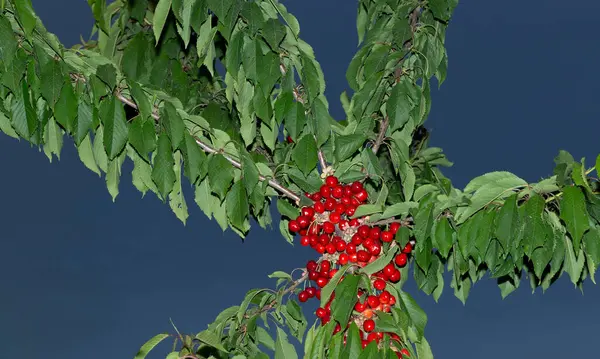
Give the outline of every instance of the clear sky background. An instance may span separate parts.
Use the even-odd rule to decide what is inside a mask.
[[[191,218],[185,228],[165,205],[150,194],[143,199],[131,183],[131,165],[126,163],[116,204],[112,202],[103,180],[81,165],[71,141],[66,143],[60,162],[49,163],[45,156],[27,144],[0,134],[0,186],[3,190],[0,202],[0,358],[99,359],[133,357],[142,343],[159,332],[171,331],[170,317],[183,332],[200,332],[223,308],[240,303],[247,289],[274,285],[266,276],[273,271],[301,267],[312,254],[307,248],[289,246],[277,232],[254,228],[244,244],[230,231],[222,233],[217,224],[208,220],[188,197]],[[460,189],[473,177],[494,170],[508,170],[531,182],[552,174],[554,156],[563,148],[569,151],[578,159],[585,156],[591,165],[600,151],[598,136],[600,129],[598,16],[600,1],[580,0],[576,6],[564,1],[462,1],[458,6],[446,37],[449,56],[448,79],[434,95],[431,117],[426,124],[432,131],[432,145],[441,146],[456,165],[445,172]],[[437,359],[597,358],[600,288],[586,281],[585,294],[574,288],[565,274],[548,292],[531,294],[528,282],[503,301],[493,279],[475,284],[465,308],[447,286],[439,303],[407,286],[430,317],[426,332]],[[301,36],[313,46],[324,71],[333,116],[344,117],[338,97],[346,87],[345,70],[356,50],[355,1],[343,0],[283,1],[301,22]],[[48,28],[69,46],[77,42],[81,33],[87,39],[92,23],[91,12],[83,0],[33,0],[34,7]],[[165,345],[160,354],[166,353],[171,345]]]

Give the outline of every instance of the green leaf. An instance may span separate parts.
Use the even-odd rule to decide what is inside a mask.
[[[169,205],[179,220],[185,225],[186,221],[189,216],[187,206],[182,188],[181,173],[181,152],[177,151],[174,155],[174,172],[176,176],[176,180],[174,184],[173,189],[169,194]]]
[[[18,0],[14,1],[15,9],[20,23],[23,29],[26,36],[29,37],[32,33],[35,28],[37,19],[33,8],[30,0]]]
[[[520,238],[520,232],[522,227],[520,226],[519,221],[517,205],[517,194],[514,194],[505,200],[504,204],[498,215],[496,218],[496,228],[495,233],[505,252],[509,252],[512,246],[510,245],[514,242],[515,238]]]
[[[578,187],[570,186],[563,189],[563,196],[560,203],[560,217],[565,223],[568,231],[573,241],[573,245],[575,252],[579,251],[580,244],[582,236],[589,228],[589,216],[585,206],[586,201],[584,195]]]
[[[227,14],[232,5],[233,2],[230,0],[207,0],[207,2],[209,9],[213,11],[217,16],[219,19],[223,19],[227,17]]]
[[[106,181],[107,188],[112,198],[113,202],[115,201],[119,191],[118,187],[120,182],[121,168],[125,158],[125,154],[123,152],[121,155],[109,161],[105,179]]]
[[[340,323],[347,323],[354,306],[357,300],[357,296],[356,295],[361,276],[355,275],[348,275],[338,284],[335,290],[335,299],[331,304],[331,314],[333,319]]]
[[[63,143],[63,135],[62,131],[56,122],[55,122],[54,118],[50,118],[44,130],[44,150],[51,163],[52,160],[52,154],[55,154],[60,161],[60,153]]]
[[[564,238],[565,243],[566,251],[564,262],[564,270],[568,273],[572,283],[576,285],[579,281],[582,272],[584,267],[585,258],[584,253],[582,247],[579,251],[578,255],[576,257],[571,240],[565,236]]]
[[[155,127],[153,121],[144,119],[137,115],[133,120],[129,128],[128,135],[130,143],[138,152],[143,158],[147,158],[148,154],[156,148],[156,138]]]
[[[276,51],[279,49],[279,45],[283,39],[286,33],[285,27],[282,25],[278,19],[269,19],[264,23],[262,30],[262,34],[266,41],[273,50]]]
[[[229,162],[220,154],[215,154],[210,157],[209,161],[209,165],[210,171],[208,171],[208,176],[213,192],[215,192],[220,199],[224,199],[226,193],[229,188],[234,177],[233,168]]]
[[[208,179],[205,179],[199,183],[196,187],[195,194],[195,201],[199,207],[205,214],[209,219],[212,219],[212,212],[213,214],[212,205],[212,199],[211,190]]]
[[[590,231],[586,232],[583,238],[583,244],[585,248],[586,253],[597,267],[600,263],[600,231],[598,227],[593,227]]]
[[[321,298],[320,303],[321,307],[324,307],[330,299],[331,295],[339,284],[340,279],[344,276],[347,270],[351,265],[347,264],[337,270],[333,278],[322,288],[321,293]]]
[[[215,348],[221,351],[228,352],[221,343],[221,341],[218,335],[213,332],[209,330],[205,330],[203,331],[198,333],[195,337],[196,339],[205,344]]]
[[[333,120],[330,115],[328,111],[327,107],[319,97],[312,104],[312,109],[310,117],[309,126],[312,132],[316,136],[317,142],[317,146],[321,146],[329,139],[331,132],[332,127],[331,123]]]
[[[22,87],[18,94],[16,94],[12,101],[12,125],[15,131],[22,137],[29,140],[36,130],[38,125],[37,116],[30,100],[30,94],[26,82],[22,80]]]
[[[366,135],[359,133],[342,136],[337,136],[335,139],[335,156],[338,163],[343,161],[352,155],[362,146],[366,139]]]
[[[128,43],[123,53],[121,64],[122,71],[128,79],[132,88],[132,93],[137,104],[140,105],[141,92],[141,88],[137,89],[136,86],[132,84],[133,80],[144,84],[148,79],[153,61],[153,47],[150,42],[150,39],[145,36],[143,32],[138,32]]]
[[[11,126],[9,118],[7,117],[0,110],[0,132],[2,132],[11,137],[19,140],[19,136]]]
[[[78,100],[72,87],[67,81],[63,87],[62,85],[61,91],[54,109],[54,113],[56,121],[69,132],[73,131],[73,127],[77,118],[78,108]]]
[[[96,74],[100,80],[106,84],[112,91],[115,87],[116,83],[116,77],[117,73],[115,67],[111,64],[106,64],[99,66],[96,70]]]
[[[93,122],[93,109],[91,105],[84,96],[80,96],[78,105],[77,110],[77,122],[73,126],[73,132],[76,145],[79,144],[88,134]],[[96,133],[96,137],[100,134]],[[104,133],[104,128],[102,133]]]
[[[302,172],[307,175],[314,169],[316,165],[318,160],[317,149],[313,135],[307,134],[301,138],[294,149],[293,156],[294,161]]]
[[[103,139],[107,155],[110,160],[117,156],[124,148],[128,139],[128,125],[127,127],[125,112],[122,103],[111,96],[102,102],[100,110],[100,117],[104,126],[104,137]]]
[[[17,50],[17,43],[11,24],[5,16],[1,16],[0,19],[0,58],[2,58],[5,63],[12,61],[13,57],[14,57]]]
[[[172,2],[171,0],[159,0],[154,12],[153,21],[153,30],[154,36],[156,40],[156,44],[158,44],[160,37],[164,27],[171,8]]]
[[[248,205],[248,198],[245,187],[241,181],[236,181],[231,188],[227,195],[226,202],[227,215],[230,222],[233,226],[241,230],[244,230],[244,223],[249,214]]]
[[[43,96],[47,101],[53,109],[62,92],[61,91],[64,83],[64,75],[62,71],[61,62],[55,60],[51,60],[46,63],[42,71],[41,75],[43,79],[41,83],[41,92]],[[70,87],[70,84],[64,84]]]
[[[417,357],[420,359],[433,359],[434,357],[431,349],[429,344],[425,338],[422,338],[417,344],[416,342]]]
[[[350,218],[357,218],[376,213],[380,213],[384,210],[383,209],[381,205],[371,204],[363,204],[359,206],[358,206],[355,212],[355,214]]]
[[[395,245],[395,247],[388,249],[385,255],[381,256],[361,269],[360,272],[366,274],[370,276],[377,272],[381,270],[388,264],[393,260],[399,247]]]
[[[207,157],[205,153],[201,150],[196,141],[187,130],[184,135],[184,139],[180,146],[181,149],[184,156],[185,173],[191,184],[195,183],[198,179],[202,179],[206,176],[207,170],[206,165]]]
[[[173,169],[174,163],[173,155],[170,140],[166,133],[163,132],[159,135],[157,148],[154,157],[154,164],[152,172],[152,178],[158,189],[162,197],[166,198],[173,188],[176,179],[175,174]]]
[[[596,159],[595,168],[597,175],[600,176],[600,154],[599,154]]]
[[[451,226],[447,218],[443,218],[438,222],[436,224],[435,231],[432,237],[433,245],[439,252],[443,258],[447,258],[454,241],[453,235],[454,231]]]
[[[144,359],[149,353],[151,351],[166,338],[170,337],[171,336],[167,333],[163,333],[155,336],[149,340],[143,345],[142,346],[134,358],[135,359]]]
[[[355,322],[352,321],[348,330],[347,331],[347,340],[344,349],[340,358],[349,359],[358,359],[362,351],[361,343],[361,339],[359,329]],[[332,302],[332,306],[333,305],[336,301]],[[357,294],[354,294],[355,299]]]
[[[427,316],[424,311],[420,308],[414,299],[407,293],[403,291],[400,291],[400,298],[401,305],[407,314],[413,324],[418,336],[418,340],[421,340],[423,337],[425,327],[427,323]]]
[[[408,122],[410,113],[413,107],[409,99],[409,91],[406,87],[410,86],[409,81],[404,79],[393,87],[388,100],[386,103],[386,109],[390,123],[389,127],[391,132],[401,128]]]
[[[291,204],[286,199],[282,198],[278,198],[277,201],[277,208],[281,215],[287,217],[291,219],[294,219],[298,217],[300,213],[299,209]]]
[[[275,359],[297,359],[298,357],[294,347],[288,340],[287,336],[283,330],[279,327],[277,327],[277,337],[275,345]]]

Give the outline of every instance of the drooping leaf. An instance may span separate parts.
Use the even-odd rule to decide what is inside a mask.
[[[275,345],[275,359],[297,359],[298,357],[294,347],[288,340],[287,335],[278,325],[277,330],[277,337]]]
[[[365,135],[360,133],[357,133],[344,136],[337,136],[335,139],[335,156],[337,161],[341,162],[345,160],[349,157],[356,152],[356,150],[362,146],[366,139]]]
[[[578,187],[570,186],[563,189],[563,196],[560,203],[560,217],[565,223],[568,231],[573,241],[574,251],[578,253],[582,236],[589,228],[589,216],[585,206],[585,199],[583,194]]]
[[[221,154],[217,154],[210,157],[209,162],[209,167],[208,176],[211,186],[212,190],[216,193],[219,198],[224,199],[226,193],[229,188],[234,177],[233,170],[231,165]]]
[[[172,5],[172,0],[159,0],[154,12],[153,21],[153,31],[156,42],[158,44],[160,38],[168,16]]]
[[[62,69],[61,62],[53,60],[47,62],[42,71],[42,76],[43,80],[41,83],[41,90],[42,94],[51,107],[53,107],[60,97],[62,88],[64,83],[64,75]]]
[[[355,275],[347,275],[337,286],[335,289],[335,299],[331,304],[331,314],[332,318],[340,323],[347,323],[354,306],[357,300],[357,296],[356,295],[361,276]]]
[[[312,171],[315,167],[317,163],[318,157],[317,152],[317,148],[314,137],[308,133],[300,139],[295,148],[293,154],[293,158],[299,169],[306,175]]]
[[[233,226],[243,231],[245,221],[249,214],[248,207],[248,197],[243,182],[237,180],[232,186],[226,197],[227,211],[227,215],[230,222]]]
[[[162,341],[170,336],[168,333],[163,333],[155,336],[147,341],[140,349],[134,358],[135,359],[145,359],[149,352],[153,350],[156,346],[162,342]]]
[[[173,154],[172,152],[171,143],[167,134],[163,132],[159,136],[157,143],[157,148],[154,157],[154,165],[152,171],[152,178],[163,198],[166,198],[172,189],[176,179],[173,168],[174,164]]]
[[[104,126],[104,137],[103,139],[107,155],[110,160],[117,156],[124,148],[128,139],[128,126],[126,122],[126,118],[123,104],[111,96],[103,101],[101,104],[100,113],[100,117]]]

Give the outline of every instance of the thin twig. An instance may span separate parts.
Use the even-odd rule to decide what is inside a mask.
[[[379,132],[377,136],[376,140],[372,148],[374,154],[378,154],[377,153],[386,136],[385,135],[389,126],[389,118],[387,115],[381,122]]]
[[[322,172],[326,172],[325,171],[327,167],[327,164],[324,156],[322,150],[318,150],[318,157]]]
[[[288,189],[283,186],[277,181],[272,179],[268,179],[260,174],[258,179],[261,181],[267,181],[268,185],[282,193],[285,196],[291,199],[297,203],[300,201],[300,197]],[[215,154],[220,154],[229,162],[236,168],[241,169],[242,167],[241,163],[228,155],[223,153],[219,150],[213,148],[196,137],[193,137],[202,150],[208,153]],[[136,104],[132,100],[125,97],[119,93],[115,96],[123,103],[137,110],[138,108]],[[157,112],[153,112],[151,116],[157,121],[159,120],[159,116]]]

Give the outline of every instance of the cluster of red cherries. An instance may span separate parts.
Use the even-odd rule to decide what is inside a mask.
[[[394,240],[396,233],[402,225],[397,221],[384,226],[370,225],[365,218],[351,218],[359,206],[367,202],[368,194],[360,181],[349,184],[341,184],[336,176],[328,176],[318,192],[305,194],[314,202],[312,206],[303,207],[299,216],[289,222],[288,227],[291,232],[299,234],[301,246],[309,246],[321,255],[319,261],[309,260],[306,266],[308,277],[317,286],[308,286],[298,294],[299,302],[305,302],[311,298],[321,299],[321,289],[327,285],[341,267],[351,262],[357,267],[363,267],[379,258],[382,254],[384,242],[392,246],[398,244]],[[363,287],[357,292],[358,299],[347,326],[354,322],[359,326],[363,349],[373,340],[379,344],[386,334],[390,339],[400,342],[399,336],[394,333],[375,332],[377,315],[376,311],[389,312],[398,299],[385,289],[389,282],[396,283],[401,279],[400,269],[407,265],[408,257],[413,250],[414,240],[407,243],[401,252],[379,272],[374,273],[371,277],[373,292],[369,293]],[[325,306],[316,309],[316,315],[324,326],[331,320],[330,305],[336,294],[332,293]],[[396,352],[398,358],[410,357],[407,348]],[[336,323],[334,334],[342,330],[340,323]]]

